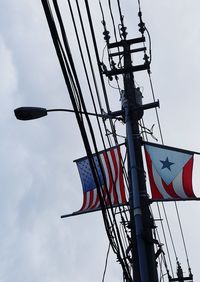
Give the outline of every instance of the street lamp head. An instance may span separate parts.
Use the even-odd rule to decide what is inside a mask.
[[[22,107],[15,109],[14,112],[17,119],[27,121],[25,120],[30,120],[39,118],[47,115],[47,110],[45,108],[35,107]]]

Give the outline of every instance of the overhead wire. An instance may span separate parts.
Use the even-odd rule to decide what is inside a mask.
[[[164,225],[162,221],[162,218],[159,204],[157,202],[157,207],[159,215],[159,219],[161,224],[162,231],[164,239],[165,245],[167,252],[169,262],[171,270],[171,272],[174,278],[173,266],[172,268],[172,262],[171,258],[168,244],[166,234],[164,227]]]
[[[155,103],[155,96],[152,82],[150,74],[150,64],[152,59],[151,44],[151,38],[149,32],[144,23],[142,20],[142,16],[141,5],[140,0],[138,0],[138,4],[139,10],[138,15],[140,19],[140,23],[139,25],[140,29],[139,29],[143,36],[144,31],[146,31],[148,35],[149,41],[149,55],[150,53],[149,67],[147,70],[149,76],[150,82],[151,91],[153,96],[153,100]],[[157,207],[160,219],[161,225],[162,230],[166,248],[172,274],[173,274],[173,269],[167,240],[163,223],[162,222],[161,213],[158,202],[157,205]],[[161,125],[159,119],[157,108],[155,108],[157,120],[159,127],[160,132],[162,132],[161,129]],[[148,140],[148,136],[146,131],[144,131],[142,132],[144,140]],[[168,220],[167,215],[165,212],[165,217],[168,224],[169,233],[171,234],[171,232]],[[142,119],[141,124],[141,128],[145,128],[144,119]],[[145,57],[143,58],[147,59],[148,58],[145,50]],[[175,250],[175,248],[173,242],[172,240],[172,243]],[[143,43],[144,47],[146,47],[145,44],[146,43]],[[163,141],[162,135],[161,133],[161,138]],[[163,207],[164,211],[165,211],[164,204]]]
[[[90,65],[92,65],[90,54],[87,42],[86,36],[84,30],[83,23],[81,17],[80,8],[78,8],[79,12],[79,16],[81,21],[81,24],[84,36],[85,42],[87,46],[87,49],[88,57],[90,57]],[[98,96],[99,97],[99,95],[97,89],[97,83],[95,83],[96,87],[95,85],[96,91],[96,92]],[[99,99],[98,97],[99,105],[100,103],[100,97]],[[93,78],[94,76],[94,71],[93,73]],[[103,19],[104,21],[104,18]],[[101,135],[102,137],[102,134]],[[105,145],[104,146],[105,148]]]
[[[154,94],[153,87],[150,74],[150,70],[149,72],[150,82],[152,91],[154,98],[155,101],[155,96]],[[150,48],[150,63],[151,61],[151,41],[149,33],[147,29],[145,30],[147,31],[149,38],[150,46],[149,50]],[[160,133],[161,131],[161,127],[158,115],[157,109],[156,108],[156,113],[159,127]],[[171,233],[170,226],[169,228],[169,224],[165,210],[164,208],[164,212],[167,222],[168,222],[167,225],[170,233]],[[111,18],[113,18],[112,10],[110,1],[109,0],[109,4],[110,10]],[[113,20],[114,32],[116,34],[115,24]],[[163,143],[164,143],[163,140],[162,134],[161,133],[161,138]],[[176,256],[176,252],[174,247],[173,245],[174,252],[175,250],[175,254]],[[140,6],[140,1],[138,1],[138,2]],[[141,7],[140,10],[141,12]],[[173,244],[173,241],[172,242]]]
[[[57,53],[63,72],[65,79],[69,89],[68,89],[71,94],[72,101],[74,105],[75,111],[75,115],[76,113],[78,123],[80,123],[81,122],[79,116],[77,115],[78,111],[76,109],[76,104],[74,104],[74,100],[73,95],[71,91],[71,85],[69,81],[68,75],[66,73],[64,62],[62,56],[65,57],[63,53],[62,47],[59,51],[60,46],[60,42],[58,45],[57,41],[57,39],[59,43],[58,35],[56,31],[55,25],[52,18],[51,19],[51,14],[49,10],[50,8],[49,3],[43,0],[44,1],[42,1],[45,12],[52,36]],[[93,171],[94,169],[92,161],[91,157],[90,149],[87,144],[87,139],[85,135],[84,139],[83,139],[86,146],[86,150],[88,154],[88,158],[91,163],[91,168]],[[107,221],[105,215],[106,215],[102,205],[102,212],[104,220],[106,220],[105,222],[105,226],[107,226]],[[96,179],[96,175],[94,170],[93,175],[95,180],[95,181],[97,184],[97,189],[98,187],[98,180]],[[80,127],[82,133],[84,136],[84,127],[82,128]],[[100,195],[100,200],[102,203],[101,197]]]
[[[110,245],[111,247],[110,243],[109,243],[106,256],[105,264],[103,273],[102,282],[105,282],[105,277],[108,263],[108,259],[110,251]]]
[[[101,62],[100,62],[98,50],[96,38],[92,21],[91,13],[90,10],[88,0],[84,0],[85,2],[86,10],[89,23],[92,39],[94,47],[96,59],[99,71],[100,78],[103,92],[105,102],[106,106],[107,113],[109,113],[111,112],[109,103],[106,89],[105,85],[101,68]],[[114,128],[113,123],[111,119],[109,119],[109,121],[115,144],[118,144],[118,139],[117,141],[116,133]]]
[[[105,20],[102,8],[101,3],[99,0],[100,4],[100,7],[102,12],[103,22]]]
[[[64,55],[64,50],[63,52],[61,41],[60,43],[58,35],[56,40],[55,37],[55,30],[53,27],[52,34],[52,38],[54,35],[54,43],[57,49],[57,52],[61,65],[65,78],[69,87],[71,94],[69,95],[73,95],[73,104],[75,107],[75,112],[79,125],[83,125],[83,116],[79,114],[81,107],[85,113],[86,119],[88,123],[90,132],[92,139],[94,149],[97,153],[97,147],[95,139],[93,130],[88,116],[87,115],[87,110],[85,106],[83,96],[82,98],[81,89],[77,77],[76,71],[73,65],[72,57],[68,49],[68,60]],[[97,62],[98,62],[100,77],[104,94],[105,101],[108,112],[110,111],[110,108],[106,91],[102,76],[99,57],[98,54],[98,50],[96,44],[96,40],[94,34],[94,29],[93,29],[90,12],[88,12],[88,5],[87,0],[85,0],[90,25]],[[86,140],[86,133],[84,128],[82,132],[82,136],[83,134],[87,153],[91,158],[91,150],[90,146]],[[65,40],[65,34],[61,23],[61,19],[57,10],[58,21],[61,25],[61,31],[63,38],[65,48],[68,48],[67,43]],[[113,133],[113,137],[116,143],[118,143],[116,133],[113,126],[113,122],[110,120],[111,129]],[[184,245],[187,258],[188,259],[186,246],[183,234],[181,221],[179,217],[179,224],[181,228],[182,237],[184,241]],[[104,212],[103,210],[104,215],[105,225],[110,225],[107,221],[106,216],[105,202],[103,205]],[[122,249],[123,249],[122,243],[119,241],[122,240],[121,235],[119,235],[119,230],[118,232],[116,228],[116,236],[118,239]],[[154,98],[155,99],[150,73],[149,74],[151,87]],[[70,80],[67,80],[67,76],[66,71],[63,70],[66,66],[68,73],[70,76]],[[111,17],[113,17],[111,3],[109,0]],[[113,217],[114,221],[116,221],[113,211],[111,213]],[[101,101],[97,100],[99,104],[102,111]],[[127,266],[125,266],[124,271],[127,272]],[[93,164],[94,174],[95,172],[95,165]],[[160,133],[161,131],[161,125],[159,125]],[[89,79],[88,75],[86,75],[89,83]],[[93,106],[96,107],[95,102],[94,102]],[[162,133],[161,135],[162,142],[163,142]],[[58,3],[54,0],[54,4]],[[46,1],[42,0],[43,4]],[[115,22],[113,22],[113,23],[115,27]],[[189,259],[188,261],[188,267],[189,265]],[[84,68],[86,69],[86,64]],[[91,85],[89,87],[91,90]],[[95,84],[95,89],[97,86]],[[137,2],[140,4],[140,1]],[[94,76],[93,79],[95,81]],[[118,89],[120,91],[119,86]],[[98,94],[98,90],[96,93]],[[102,137],[102,141],[104,140]],[[98,182],[98,178],[96,181]],[[158,120],[158,113],[157,118]]]
[[[115,20],[113,14],[111,2],[111,0],[108,0],[109,9],[112,22],[113,26],[114,36],[117,43],[117,36],[116,27]]]
[[[189,258],[188,257],[187,250],[184,237],[182,226],[178,209],[176,202],[175,203],[176,212],[178,220],[183,243],[187,261],[189,270],[190,270]],[[175,254],[176,260],[178,259],[177,256],[173,240],[171,232],[171,229],[169,225],[169,222],[165,208],[164,203],[162,203],[162,206],[167,224],[168,229],[173,248]],[[164,141],[162,133],[160,120],[159,117],[157,108],[155,108],[156,116],[158,124],[160,135],[161,141],[164,146]],[[155,101],[155,95],[152,81],[150,67],[147,72],[149,77],[151,91],[152,93],[154,103]],[[150,58],[149,62],[150,64],[152,59],[151,42],[151,38],[150,34],[148,30],[145,25],[145,30],[147,33],[149,40],[149,52]],[[138,0],[139,13],[138,14],[140,18],[141,23],[142,21],[141,16],[142,18],[141,5],[140,0]],[[163,231],[164,233],[164,228]]]
[[[89,75],[87,69],[86,64],[83,53],[80,40],[79,37],[77,28],[70,0],[68,0],[68,3],[70,11],[76,36],[82,61],[87,82],[89,89],[90,94],[92,101],[95,113],[97,114],[97,108],[95,104],[94,97],[92,91],[92,87],[89,79]],[[94,83],[96,92],[97,93],[98,101],[101,112],[102,112],[102,108],[101,101],[99,96],[99,92],[96,80],[94,73],[94,70],[92,65],[91,58],[88,45],[86,38],[85,32],[81,16],[80,11],[79,5],[78,4],[76,0],[76,2],[77,8],[83,34],[88,56],[89,58],[89,62],[92,73]],[[103,137],[103,135],[98,116],[96,116],[97,121],[101,137],[105,148],[105,143]]]
[[[183,243],[184,247],[184,249],[188,266],[189,271],[190,270],[190,266],[189,261],[186,244],[185,240],[182,226],[180,218],[180,216],[178,208],[176,201],[174,204],[176,212],[177,218],[178,218],[179,226]],[[175,246],[173,242],[173,239],[171,233],[171,229],[169,225],[169,221],[167,215],[164,203],[162,203],[162,206],[166,220],[168,229],[170,236],[173,247],[174,252],[176,257],[176,261],[178,261],[178,258],[175,250]],[[157,120],[160,134],[161,141],[164,146],[164,141],[162,133],[161,125],[157,109],[155,109],[156,113]],[[150,72],[148,72],[150,83],[151,88],[152,92],[153,99],[155,102],[155,95],[152,81]]]
[[[169,271],[168,266],[166,260],[165,254],[162,247],[163,243],[162,245],[161,240],[159,234],[157,227],[154,231],[155,235],[155,238],[157,238],[159,245],[160,250],[161,248],[161,256],[160,260],[162,264],[162,261],[165,267],[166,273],[168,276],[169,278]],[[161,281],[161,277],[163,280],[164,282],[164,278],[165,274],[162,273],[162,277],[161,276],[160,279]]]
[[[104,18],[103,19],[104,21]],[[93,29],[93,28],[92,27],[92,29]]]
[[[181,232],[182,239],[185,253],[187,261],[189,272],[191,269],[189,261],[188,253],[186,245],[185,238],[183,231],[181,220],[179,212],[176,201],[175,203],[175,207],[177,212],[179,225]]]
[[[102,16],[102,20],[104,27],[104,29],[106,26],[106,24],[105,17],[102,5],[100,0],[99,1],[99,3]],[[113,87],[111,84],[109,79],[108,78],[108,83],[110,86],[111,87],[119,91],[120,97],[121,95],[121,90],[119,84],[118,79],[115,75],[115,78],[117,83],[117,87]],[[111,2],[109,2],[110,12],[112,19],[114,19],[113,15],[112,13]],[[122,18],[121,10],[119,2],[118,1],[118,5],[120,13],[120,18]],[[104,31],[104,33],[108,33],[109,32],[105,29]],[[115,26],[114,20],[113,21],[113,25]],[[117,40],[116,36],[115,39]],[[108,40],[107,43],[108,45]],[[103,57],[102,60],[103,62]]]

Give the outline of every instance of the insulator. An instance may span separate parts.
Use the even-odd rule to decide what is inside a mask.
[[[105,41],[108,42],[109,42],[110,38],[110,34],[109,36],[110,32],[106,30],[103,32],[103,33]]]
[[[143,35],[144,33],[146,28],[144,22],[141,21],[138,25],[139,26],[139,30]]]
[[[126,32],[127,28],[128,27],[122,26],[121,29],[120,29],[125,40],[126,38],[126,37],[128,33]]]
[[[146,54],[145,54],[143,59],[147,65],[148,63],[149,65],[149,56]]]

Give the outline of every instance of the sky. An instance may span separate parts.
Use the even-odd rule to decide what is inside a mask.
[[[5,282],[46,282],[69,281],[84,282],[101,281],[108,244],[100,212],[67,219],[60,219],[60,215],[78,210],[82,202],[81,183],[73,160],[85,155],[79,131],[73,113],[53,113],[42,119],[22,123],[14,118],[13,109],[22,106],[39,106],[47,108],[71,108],[70,102],[51,39],[42,6],[40,1],[20,1],[2,0],[0,15],[0,100],[1,105],[0,118],[1,143],[0,150],[0,179],[1,183],[0,212],[0,281]],[[199,111],[200,98],[199,73],[200,51],[200,26],[199,13],[200,5],[198,1],[179,0],[175,1],[141,1],[144,20],[151,34],[152,46],[152,76],[156,98],[160,100],[159,112],[165,144],[200,152]],[[200,279],[199,269],[200,231],[199,220],[200,202],[185,202],[179,204],[180,213],[189,257],[195,281]],[[121,269],[112,253],[109,257],[106,281],[122,281]],[[174,209],[170,203],[167,208],[175,241],[181,254],[183,250],[178,233],[177,222],[174,216]],[[129,28],[137,23],[137,19],[132,18],[129,2],[122,7],[129,9],[127,21]],[[145,116],[149,128],[155,121],[155,117],[150,110]],[[144,88],[143,93],[150,100],[149,88]],[[198,191],[198,173],[193,179]],[[195,167],[197,173],[200,167],[197,160]]]

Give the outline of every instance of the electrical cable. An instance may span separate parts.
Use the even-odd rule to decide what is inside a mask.
[[[89,118],[87,112],[82,93],[77,76],[72,57],[68,44],[66,40],[66,35],[64,31],[61,16],[58,8],[57,1],[54,1],[55,8],[59,23],[61,28],[61,32],[63,39],[64,44],[67,54],[67,58],[65,57],[61,42],[60,42],[58,34],[55,33],[55,28],[51,26],[51,29],[52,36],[56,50],[61,66],[66,83],[68,86],[68,90],[73,103],[72,103],[74,108],[79,127],[83,126],[83,129],[80,128],[83,138],[87,154],[91,164],[91,167],[95,176],[95,182],[99,185],[98,173],[97,173],[95,165],[92,159],[91,147],[88,138],[84,124],[82,116],[78,111],[83,108],[84,113],[88,124],[89,130],[91,136],[94,149],[96,153],[98,152],[95,137],[91,123]],[[122,253],[122,260],[120,259],[123,268],[124,274],[129,280],[130,276],[129,274],[128,265],[124,259],[125,255],[123,252],[124,246],[128,243],[123,240],[127,238],[127,233],[126,236],[118,230],[115,213],[111,206],[111,214],[107,212],[106,204],[102,196],[101,200],[101,192],[100,195],[100,199],[102,207],[102,212],[106,229],[110,241],[115,251],[119,254],[119,248]],[[94,31],[91,19],[91,17],[88,17],[96,56],[97,61],[105,100],[107,108],[109,113],[110,109],[107,95],[104,83],[102,79],[101,67],[100,66],[97,46],[95,46],[96,40],[93,31]],[[118,143],[115,128],[113,122],[109,119],[114,140],[116,144]],[[117,244],[116,246],[111,237],[111,232],[116,232],[115,235]],[[48,20],[50,25],[52,25],[52,21],[53,17],[51,13],[51,17],[48,16]],[[114,19],[112,11],[111,3],[109,0],[111,17]],[[88,5],[87,0],[85,0],[88,15],[90,16],[90,11],[88,14]],[[98,96],[98,92],[97,85],[96,83],[95,87],[97,91],[97,98]],[[94,102],[93,105],[95,109],[96,107],[94,98],[92,98]],[[98,101],[98,102],[102,111],[101,101]],[[90,85],[88,74],[85,76],[88,77],[88,82]],[[101,126],[99,124],[99,130],[101,130]],[[112,227],[112,231],[107,230]],[[102,137],[102,142],[104,142],[103,135]],[[152,82],[151,83],[151,87],[153,90]],[[93,76],[93,80],[95,84],[95,80]],[[126,232],[124,228],[122,232]],[[46,1],[42,0],[43,4]],[[47,10],[47,5],[46,7],[43,8]],[[113,22],[114,26],[115,28],[115,22]],[[110,219],[112,215],[113,219]],[[91,90],[91,85],[89,87]],[[64,69],[67,68],[67,71]],[[89,51],[89,47],[87,51]],[[118,89],[120,91],[119,86]],[[86,63],[85,68],[86,70]],[[84,34],[84,28],[83,31]],[[160,128],[161,131],[161,125]]]
[[[56,4],[56,6],[57,12],[56,10],[59,19],[58,19],[61,25],[61,29],[62,35],[63,33],[65,37],[65,33],[63,31],[62,33],[63,27],[61,19],[57,5],[56,1],[54,1],[54,4]],[[96,146],[95,144],[95,140],[93,135],[92,128],[90,128],[91,133],[93,137],[93,142],[94,146]],[[64,42],[66,46],[66,41],[64,37]],[[69,58],[71,61],[71,65],[73,62],[71,59],[71,57]],[[120,237],[118,237],[119,241],[119,242],[121,245],[120,241]],[[74,71],[75,71],[73,64],[72,66]],[[76,81],[78,81],[76,77],[75,75]],[[80,89],[79,90],[80,92]],[[83,104],[83,101],[82,102]],[[117,231],[117,228],[116,229]]]
[[[73,12],[71,5],[70,0],[68,0],[68,3],[72,19],[78,44],[82,62],[83,64],[84,70],[86,77],[87,83],[89,88],[90,94],[92,101],[95,113],[97,114],[97,109],[95,104],[94,97],[92,92],[92,88],[90,83],[89,76],[84,58],[82,49],[80,41],[78,34],[78,30],[77,29]],[[89,58],[91,70],[92,70],[92,74],[98,99],[99,104],[101,112],[102,112],[102,107],[99,95],[99,93],[96,80],[95,77],[90,55],[89,50],[88,44],[86,40],[85,30],[84,29],[79,7],[77,1],[76,2],[79,16],[80,22],[81,20],[81,25],[84,36],[87,52]],[[96,117],[101,137],[101,138],[104,144],[104,146],[105,148],[105,143],[104,143],[103,136],[99,120],[98,116]]]
[[[171,259],[168,245],[166,236],[163,223],[162,220],[160,208],[159,204],[157,202],[157,207],[160,219],[161,226],[163,235],[166,248],[168,256],[169,264],[170,264],[171,272],[174,278],[174,276],[173,270],[172,263]]]
[[[165,255],[165,254],[162,249],[162,245],[160,237],[157,229],[156,228],[154,232],[155,234],[155,238],[159,238],[157,239],[159,243],[159,245],[162,251],[161,252],[161,258],[163,261],[164,267],[165,265],[166,272],[168,275],[169,278],[169,271],[166,260]],[[163,277],[165,275],[164,273]]]
[[[93,32],[93,28],[91,24],[91,29]],[[90,23],[91,21],[90,15],[89,13]],[[96,52],[96,54],[97,54],[97,53]]]
[[[182,241],[183,241],[184,249],[187,261],[188,267],[188,269],[191,269],[189,261],[187,249],[185,241],[185,236],[184,238],[183,230],[180,217],[178,208],[176,203],[175,201],[175,206],[178,217],[179,226],[181,231]]]
[[[103,274],[102,281],[103,282],[105,281],[105,276],[107,268],[108,260],[108,258],[110,250],[110,245],[111,247],[110,243],[109,243],[106,256],[105,265]]]
[[[106,24],[105,22],[105,19],[103,9],[101,3],[101,1],[99,1],[100,8],[102,15],[102,21],[104,24],[104,28]],[[119,94],[120,92],[120,90],[117,78],[116,78],[118,86],[118,88],[115,88],[119,90]],[[110,85],[113,89],[115,87],[113,87]],[[110,7],[111,7],[111,6],[110,5]],[[105,31],[106,33],[106,30]]]
[[[99,57],[97,43],[96,38],[92,21],[91,14],[88,2],[88,0],[85,0],[85,4],[88,18],[89,22],[90,29],[92,37],[92,39],[94,47],[96,59],[99,71],[100,78],[102,86],[103,94],[104,94],[104,98],[106,105],[107,112],[110,113],[110,108],[108,100],[107,93],[104,81],[103,76],[101,69],[101,63]],[[118,143],[115,131],[113,125],[113,123],[111,119],[109,119],[110,124],[113,135],[113,137],[116,145]]]
[[[178,220],[183,243],[186,256],[187,263],[188,265],[189,270],[190,268],[190,267],[188,255],[185,241],[184,237],[183,230],[182,226],[178,209],[177,203],[176,202],[174,203]],[[160,135],[163,146],[164,145],[164,141],[161,128],[160,120],[159,118],[157,109],[155,109],[156,111],[156,115],[158,123]],[[152,94],[154,102],[155,102],[155,95],[153,87],[153,85],[150,72],[148,72]],[[172,241],[173,239],[171,233],[170,226],[169,228],[169,223],[165,209],[164,204],[163,202],[162,204],[163,210],[166,217],[167,225],[169,229],[169,233],[171,238]],[[176,255],[176,260],[178,259],[176,254],[175,247],[173,241],[172,242],[172,243],[175,255]]]
[[[108,0],[109,9],[112,22],[113,26],[114,36],[117,43],[117,36],[115,22],[112,10],[111,1],[112,0]]]
[[[71,88],[71,84],[70,84],[68,76],[66,72],[64,63],[63,59],[64,55],[61,55],[62,48],[59,52],[59,45],[56,39],[57,32],[56,31],[55,24],[52,18],[51,17],[52,13],[49,12],[49,7],[50,9],[49,3],[43,0],[42,2],[47,19],[50,29],[52,36],[52,37],[56,50],[60,63],[63,73],[66,83],[67,84],[69,93],[71,97],[72,103],[74,106],[75,112],[77,119],[77,120],[80,125],[80,120],[78,114],[77,115],[78,112],[76,106],[73,96]],[[83,139],[86,147],[86,151],[88,155],[88,158],[91,163],[91,169],[93,169],[93,165],[91,157],[89,151],[90,153],[90,149],[87,144],[87,138],[85,138],[86,136]],[[84,137],[84,128],[83,124],[80,128],[81,131]],[[102,205],[102,210],[103,218],[106,219],[104,210]],[[94,177],[97,183],[97,189],[98,187],[98,180],[97,182],[95,171],[94,173]],[[101,200],[101,195],[100,197],[100,202]]]
[[[190,268],[189,259],[188,257],[187,250],[184,237],[182,226],[180,219],[180,217],[178,209],[176,202],[175,201],[175,206],[177,217],[179,222],[179,226],[181,234],[184,247],[186,256],[187,263],[188,265],[189,270]],[[157,108],[155,109],[156,113],[156,114],[159,130],[162,144],[164,145],[164,141],[161,128],[160,120],[158,114]],[[151,77],[150,70],[148,72],[150,84],[151,89],[154,102],[155,102],[155,95],[153,87],[153,85]],[[147,32],[149,37],[150,43],[150,55],[151,53],[151,40],[150,35],[147,29],[146,30]],[[164,209],[164,204],[163,203],[163,209],[166,215],[165,207]]]
[[[127,33],[126,30],[127,29],[124,25],[124,15],[123,17],[121,7],[120,0],[117,0],[118,8],[120,16],[121,26],[121,31],[120,36],[122,40],[126,40]]]
[[[97,94],[100,107],[102,108],[101,105],[100,99],[97,87],[97,85],[94,73],[92,66],[92,62],[90,54],[88,45],[85,32],[82,19],[80,9],[78,4],[76,0],[78,11],[78,12],[80,20],[83,33],[86,46],[87,52],[89,59],[92,72],[93,80],[94,78],[96,92]],[[99,130],[101,131],[100,124],[99,126]],[[102,141],[103,141],[103,137],[101,132]],[[93,103],[94,104],[94,99],[92,97]],[[95,104],[94,106],[95,110],[95,113],[96,111]],[[105,146],[105,142],[104,145],[104,147],[106,150]],[[80,47],[80,44],[79,45]],[[80,48],[81,50],[81,47]],[[92,93],[91,94],[92,96]]]

